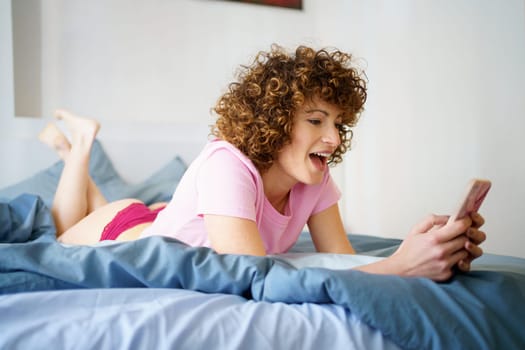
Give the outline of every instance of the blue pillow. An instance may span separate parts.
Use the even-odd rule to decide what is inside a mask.
[[[183,160],[178,155],[161,169],[144,181],[136,184],[130,184],[124,181],[118,173],[98,140],[96,140],[92,148],[90,162],[90,175],[109,202],[124,198],[137,198],[148,204],[160,201],[169,201],[187,167]],[[63,165],[63,161],[59,161],[49,167],[20,182],[0,190],[0,198],[11,200],[24,193],[39,195],[47,206],[51,206]]]
[[[125,190],[122,193],[118,193],[119,198],[138,198],[148,205],[157,202],[168,202],[171,198],[175,189],[180,181],[187,168],[185,162],[178,156],[176,156],[162,168],[145,180],[137,184],[129,184]],[[106,186],[108,190],[113,190],[114,187]]]

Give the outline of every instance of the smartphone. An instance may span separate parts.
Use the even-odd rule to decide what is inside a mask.
[[[455,213],[450,217],[449,221],[452,222],[456,220],[461,219],[470,214],[478,211],[487,195],[491,187],[491,182],[488,180],[475,178],[469,181],[466,192],[459,205]]]

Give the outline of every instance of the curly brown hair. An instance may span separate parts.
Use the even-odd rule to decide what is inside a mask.
[[[342,161],[342,156],[350,147],[352,136],[351,127],[355,126],[367,97],[366,82],[357,69],[351,66],[352,56],[338,50],[330,51],[326,49],[317,50],[299,45],[294,54],[289,54],[280,46],[273,44],[269,52],[259,52],[250,66],[241,66],[237,81],[230,84],[227,91],[218,101],[213,111],[217,114],[217,120],[211,131],[212,135],[231,143],[247,156],[262,173],[273,164],[278,151],[290,142],[294,116],[300,106],[316,97],[343,110],[342,125],[339,131],[341,143],[329,159],[329,164],[336,164]]]

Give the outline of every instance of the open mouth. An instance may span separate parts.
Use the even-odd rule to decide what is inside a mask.
[[[326,153],[323,153],[315,152],[310,154],[309,153],[309,157],[316,168],[321,171],[325,171],[330,154]]]

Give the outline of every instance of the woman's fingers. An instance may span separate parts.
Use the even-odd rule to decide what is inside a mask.
[[[447,223],[449,216],[430,214],[424,219],[420,222],[414,226],[411,232],[413,234],[425,233],[429,231],[433,228],[437,226],[442,227],[440,226],[444,226]]]
[[[466,252],[468,252],[468,256],[458,262],[458,267],[461,271],[466,272],[470,271],[471,266],[471,262],[475,259],[476,259],[483,255],[483,250],[476,244],[468,240],[467,240],[464,247]]]
[[[442,255],[445,256],[452,256],[453,254],[466,249],[466,247],[468,244],[468,239],[464,236],[462,235],[455,238],[445,242],[441,244]]]
[[[472,225],[473,227],[478,228],[482,226],[485,222],[484,218],[479,213],[475,212],[470,215],[472,221]]]
[[[486,240],[486,234],[482,231],[476,228],[472,227],[467,230],[466,234],[470,241],[475,244],[478,245],[482,243]]]
[[[458,265],[459,270],[460,270],[463,272],[469,272],[471,267],[471,262],[469,258],[466,258],[459,261],[457,267]]]
[[[467,241],[465,245],[465,248],[469,255],[472,259],[471,260],[475,259],[483,255],[483,250],[477,245],[469,241]]]
[[[470,216],[462,219],[447,223],[447,224],[435,232],[437,236],[437,240],[440,242],[447,242],[454,239],[459,236],[465,234],[471,225],[472,223]]]

